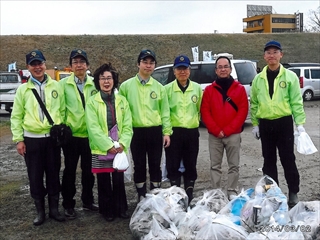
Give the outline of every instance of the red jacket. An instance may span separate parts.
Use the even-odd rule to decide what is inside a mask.
[[[230,103],[226,101],[224,103],[222,95],[214,86],[221,87],[214,82],[205,88],[202,101],[201,108],[201,117],[208,130],[209,133],[217,137],[222,129],[226,137],[234,134],[242,132],[242,125],[243,125],[248,113],[248,100],[246,92],[244,87],[238,81],[234,81],[228,90],[227,94],[239,108],[237,112]]]

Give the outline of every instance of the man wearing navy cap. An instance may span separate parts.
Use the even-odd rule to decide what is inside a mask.
[[[134,180],[138,194],[138,201],[145,196],[147,191],[146,184],[146,171],[147,167],[146,162],[148,158],[148,163],[150,179],[150,190],[156,188],[160,188],[161,180],[162,176],[160,167],[163,148],[170,146],[170,136],[172,132],[170,121],[170,113],[167,95],[164,87],[158,81],[151,77],[156,65],[156,56],[154,52],[148,49],[140,51],[137,61],[137,65],[139,70],[136,76],[125,81],[120,85],[119,94],[124,96],[128,101],[132,115],[133,135],[130,147],[134,164]]]
[[[180,55],[175,58],[173,68],[176,79],[165,86],[167,92],[170,109],[170,119],[173,132],[171,136],[171,142],[169,147],[165,149],[166,155],[166,166],[171,185],[175,185],[180,187],[182,175],[184,179],[184,186],[190,203],[193,197],[193,190],[197,174],[196,166],[199,149],[199,133],[200,109],[202,97],[202,89],[199,84],[190,80],[190,61],[188,57],[184,55]],[[181,159],[186,170],[182,174],[179,170],[180,165]]]
[[[293,122],[295,123],[299,134],[306,131],[303,126],[306,120],[305,113],[303,107],[303,101],[300,90],[299,81],[295,73],[283,67],[280,61],[283,56],[282,47],[279,42],[273,40],[266,43],[264,50],[264,58],[267,64],[259,74],[257,74],[253,81],[250,95],[251,109],[251,119],[253,126],[252,133],[256,139],[261,139],[262,153],[264,160],[263,169],[263,174],[270,176],[279,185],[277,166],[277,148],[284,171],[285,178],[288,185],[289,193],[288,204],[290,208],[297,205],[300,180],[299,173],[295,162],[294,147],[294,131]]]
[[[49,209],[49,217],[62,222],[66,219],[58,212],[60,185],[60,180],[59,175],[61,162],[60,153],[60,147],[56,146],[50,137],[50,133],[51,125],[45,116],[32,90],[35,89],[43,102],[48,112],[55,124],[62,123],[65,108],[63,98],[63,93],[58,83],[45,73],[46,67],[45,58],[42,52],[38,50],[34,50],[26,55],[26,60],[27,68],[31,74],[28,82],[21,85],[17,90],[11,115],[11,128],[13,140],[16,144],[17,152],[24,157],[26,163],[29,180],[31,196],[34,200],[37,212],[37,216],[32,223],[37,226],[45,222],[45,196],[48,195]],[[42,180],[45,174],[46,181]],[[38,106],[35,111],[34,106]]]
[[[72,72],[70,76],[63,79],[59,82],[64,92],[66,108],[65,117],[65,122],[72,130],[72,139],[67,145],[63,147],[63,151],[65,159],[65,168],[63,172],[62,185],[63,206],[65,210],[65,215],[68,219],[72,219],[76,218],[75,206],[76,202],[74,198],[76,191],[76,172],[79,159],[81,157],[81,165],[82,174],[81,178],[82,188],[81,198],[84,210],[99,211],[98,206],[94,202],[93,194],[94,176],[91,171],[91,163],[92,157],[89,145],[88,134],[85,119],[85,104],[89,97],[97,93],[92,77],[87,74],[89,63],[87,53],[81,49],[73,49],[70,54],[69,61]]]

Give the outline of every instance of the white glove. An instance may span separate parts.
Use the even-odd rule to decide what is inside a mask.
[[[114,142],[114,146],[115,148],[119,148],[120,146],[119,142],[115,141]]]
[[[258,141],[260,138],[259,126],[254,126],[252,132],[253,135]]]
[[[297,126],[297,130],[299,134],[299,136],[302,132],[306,132],[303,126],[304,125],[299,125]]]

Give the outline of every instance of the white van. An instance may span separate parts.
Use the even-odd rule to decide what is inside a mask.
[[[320,66],[302,66],[304,67],[298,66],[300,67],[289,67],[288,69],[296,73],[297,77],[298,75],[301,91],[301,93],[304,101],[309,101],[315,97],[320,97]]]
[[[7,92],[14,89],[18,88],[21,85],[22,81],[20,75],[16,72],[0,72],[0,92]]]
[[[231,75],[234,79],[238,81],[245,87],[248,98],[250,104],[250,94],[251,84],[253,80],[257,73],[255,66],[255,63],[249,60],[240,60],[230,59],[232,66],[232,70]],[[211,84],[216,78],[215,67],[215,61],[201,61],[197,62],[191,62],[191,69],[190,78],[191,80],[200,84],[203,91],[206,86]],[[173,73],[173,64],[167,64],[169,65],[160,66],[155,69],[152,75],[153,79],[154,78],[164,85],[165,85],[175,80],[175,77]],[[247,120],[250,119],[250,110],[247,116]]]
[[[249,99],[250,96],[250,90],[252,81],[257,73],[255,67],[255,63],[249,60],[237,60],[231,59],[232,69],[231,75],[234,79],[238,81],[245,87]],[[198,62],[191,62],[191,68],[190,79],[200,84],[203,90],[207,86],[211,84],[216,78],[215,67],[215,61],[200,61]],[[167,64],[169,65],[160,66],[155,69],[152,75],[153,79],[154,78],[164,85],[166,85],[176,79],[173,73],[173,64]]]

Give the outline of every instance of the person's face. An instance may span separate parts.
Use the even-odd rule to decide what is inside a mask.
[[[277,48],[273,47],[271,47],[267,49],[266,50],[264,53],[264,58],[268,65],[278,65],[280,63],[280,59],[283,57],[283,53]]]
[[[110,94],[113,88],[114,84],[114,82],[113,77],[111,72],[107,71],[104,72],[104,73],[100,75],[99,79],[99,83],[101,91],[105,92]]]
[[[88,70],[88,66],[85,59],[83,57],[79,56],[72,59],[71,64],[71,69],[77,77],[79,76],[83,76],[85,75],[87,70]]]
[[[230,64],[229,66],[229,61],[226,59],[222,58],[217,61],[219,62],[216,62],[216,67],[215,71],[218,77],[221,78],[226,78],[230,77],[231,72],[232,70]]]
[[[45,62],[40,61],[36,60],[33,60],[28,66],[27,64],[27,68],[33,77],[38,80],[41,81],[44,79],[45,69],[46,71],[46,66]]]
[[[176,68],[174,68],[174,74],[176,78],[179,82],[186,82],[190,76],[190,68],[188,67],[180,66]]]
[[[155,68],[155,62],[153,58],[151,57],[147,57],[143,59],[142,58],[138,65],[139,71],[140,74],[144,76],[150,76],[153,72]]]

